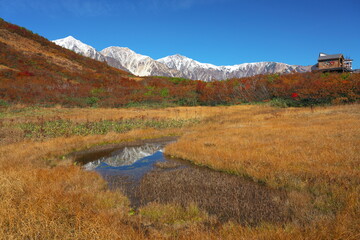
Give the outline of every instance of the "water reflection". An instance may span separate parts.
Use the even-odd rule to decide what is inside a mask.
[[[85,164],[84,167],[87,170],[93,170],[99,168],[117,167],[128,166],[132,165],[144,158],[150,156],[159,151],[161,152],[164,146],[165,145],[159,144],[144,144],[146,145],[135,147],[126,147],[122,150],[115,151],[110,154],[110,156],[106,156],[99,159],[95,161]],[[148,160],[143,160],[142,163],[144,163]]]
[[[165,162],[167,161],[163,153],[163,149],[168,142],[164,143],[146,144],[140,146],[132,147],[126,147],[120,150],[116,150],[94,161],[86,163],[83,167],[87,170],[98,172],[108,183],[110,189],[114,189],[119,188],[131,195],[134,188],[137,186],[144,175],[154,169],[154,164],[158,162]]]
[[[286,193],[266,187],[240,177],[193,165],[188,162],[176,159],[168,159],[163,153],[163,149],[168,142],[148,143],[140,146],[123,148],[102,153],[94,152],[99,159],[83,165],[85,169],[98,172],[106,181],[110,189],[119,189],[129,198],[132,206],[136,208],[152,202],[169,203],[176,203],[185,206],[191,203],[195,203],[210,214],[214,214],[222,221],[233,220],[243,224],[255,225],[263,221],[276,222],[286,222],[290,217],[291,212],[286,206],[287,198]],[[94,159],[92,155],[87,155],[88,159]],[[81,160],[87,162],[85,157]]]

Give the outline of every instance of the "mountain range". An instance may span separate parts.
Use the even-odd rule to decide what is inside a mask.
[[[69,48],[67,49],[23,27],[7,22],[0,18],[0,108],[10,104],[24,104],[30,106],[34,104],[39,106],[64,106],[64,107],[124,107],[124,106],[198,106],[198,105],[223,105],[255,102],[269,101],[277,97],[279,102],[295,104],[294,106],[331,102],[339,99],[338,95],[345,96],[338,101],[356,102],[359,91],[358,74],[323,74],[314,72],[280,75],[277,76],[258,75],[254,77],[238,78],[238,76],[261,74],[261,73],[288,72],[288,71],[304,71],[307,68],[278,63],[247,63],[232,66],[216,66],[211,64],[204,64],[180,55],[175,55],[156,60],[136,53],[128,48],[110,47],[100,51],[71,37],[57,42]],[[192,81],[184,78],[212,80],[230,78],[228,81],[213,81],[208,83],[200,81]],[[179,76],[184,78],[170,78],[150,75]],[[132,72],[138,75],[148,76],[147,77],[140,77],[129,72]],[[321,92],[320,95],[314,93]],[[118,68],[109,65],[117,66]],[[125,69],[126,71],[117,68]]]
[[[95,48],[80,41],[71,36],[65,38],[52,41],[58,45],[82,55],[100,61],[106,62],[111,66],[131,73],[138,76],[155,76],[180,77],[195,80],[202,80],[206,81],[217,80],[223,80],[233,78],[247,77],[262,74],[284,73],[297,72],[307,72],[311,70],[311,66],[289,65],[289,64],[274,62],[264,62],[246,63],[229,66],[218,66],[206,63],[201,63],[190,58],[178,54],[166,57],[156,60],[148,56],[139,54],[126,47],[121,47],[113,46],[106,48],[99,52]]]

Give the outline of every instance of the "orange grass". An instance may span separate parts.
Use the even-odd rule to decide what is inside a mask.
[[[226,107],[222,108],[208,107],[186,107],[155,109],[147,109],[131,108],[127,109],[85,108],[66,108],[58,107],[52,108],[28,107],[21,105],[18,105],[7,108],[0,109],[0,145],[5,145],[11,143],[24,141],[23,140],[25,136],[24,130],[19,128],[19,124],[28,123],[40,124],[47,121],[68,120],[74,123],[94,122],[106,120],[113,121],[120,121],[130,119],[153,120],[159,121],[166,120],[202,120],[211,116],[221,115],[228,110]],[[247,108],[250,106],[244,106],[241,108]]]
[[[233,108],[227,107],[180,107],[172,108],[152,109],[130,108],[126,109],[92,108],[63,108],[59,106],[54,108],[41,108],[27,107],[20,105],[5,109],[0,112],[0,120],[5,124],[11,124],[23,122],[31,122],[44,121],[58,119],[69,120],[77,122],[108,120],[128,119],[139,118],[179,119],[190,119],[197,118],[201,119],[216,115],[221,115],[228,110]],[[243,109],[250,108],[250,106],[242,106],[239,108]]]
[[[360,144],[360,105],[345,106],[314,110],[316,111],[294,109],[286,110],[280,110],[263,107],[255,108],[253,112],[242,111],[225,115],[218,119],[212,119],[198,127],[191,133],[185,135],[177,142],[166,148],[167,153],[179,157],[192,160],[197,163],[211,166],[215,168],[250,176],[258,180],[264,181],[274,186],[289,186],[299,189],[306,187],[308,178],[320,178],[337,181],[342,180],[347,181],[358,180]],[[292,179],[295,175],[300,179]]]
[[[296,221],[306,225],[314,232],[320,223],[321,229],[332,238],[340,236],[355,239],[360,232],[360,205],[359,201],[360,185],[360,105],[355,105],[310,109],[277,109],[261,106],[230,113],[217,118],[208,119],[207,123],[195,128],[193,132],[183,135],[178,142],[169,145],[166,149],[166,153],[173,156],[189,160],[197,164],[241,175],[274,188],[282,188],[287,190],[297,215]],[[310,221],[313,227],[307,225]]]
[[[138,216],[130,216],[131,209],[128,200],[119,192],[108,192],[105,182],[97,174],[83,171],[79,166],[72,166],[70,161],[59,157],[78,148],[83,149],[95,144],[107,142],[118,142],[162,136],[177,133],[171,130],[160,131],[150,130],[136,130],[123,134],[110,134],[99,136],[94,136],[63,138],[58,138],[43,142],[37,142],[29,141],[0,147],[0,239],[143,239],[147,237]]]
[[[151,129],[140,129],[121,134],[109,133],[105,135],[62,137],[40,141],[21,140],[11,144],[0,144],[0,239],[306,239],[358,239],[359,235],[359,139],[359,105],[309,109],[278,109],[262,106],[204,107],[144,110],[138,109],[35,109],[3,110],[1,116],[5,128],[24,121],[41,121],[58,117],[75,121],[94,121],[138,116],[166,118],[193,118],[197,115],[203,124],[188,128],[155,130]],[[71,159],[60,157],[75,150],[85,149],[98,144],[110,143],[165,136],[182,135],[180,140],[166,149],[167,153],[219,169],[246,176],[256,181],[263,182],[274,188],[286,188],[297,217],[294,222],[285,226],[266,224],[251,228],[232,223],[208,225],[217,222],[193,206],[184,209],[177,206],[151,204],[134,214],[122,192],[108,192],[103,180],[97,174],[82,171],[80,167],[73,165]]]

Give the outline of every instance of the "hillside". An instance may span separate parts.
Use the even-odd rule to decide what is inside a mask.
[[[358,101],[360,92],[360,74],[298,73],[260,75],[240,78],[233,78],[223,81],[206,82],[198,80],[194,81],[183,78],[159,77],[137,77],[127,72],[111,67],[105,63],[91,59],[59,46],[52,42],[21,27],[0,20],[0,107],[16,103],[47,106],[55,105],[89,107],[118,107],[140,105],[138,104],[169,106],[178,105],[202,105],[237,104],[257,101],[261,102],[275,101],[275,105],[288,106],[302,106],[327,103],[342,103]],[[86,45],[79,46],[88,50],[88,56],[95,56],[93,49]],[[121,53],[111,52],[118,56],[125,57],[122,53],[124,49],[120,49]],[[127,51],[132,55],[137,55],[128,49]],[[130,61],[127,67],[136,63]],[[189,70],[194,62],[190,61]],[[149,58],[145,58],[145,63]],[[264,68],[268,68],[265,63]]]
[[[87,96],[89,91],[94,88],[110,84],[123,85],[127,85],[133,81],[133,76],[129,73],[109,66],[105,63],[88,58],[67,50],[28,30],[0,19],[0,75],[1,79],[0,86],[0,94],[1,98],[11,101],[16,101],[33,103],[44,102],[57,102],[66,97],[70,104],[80,100],[79,98]]]

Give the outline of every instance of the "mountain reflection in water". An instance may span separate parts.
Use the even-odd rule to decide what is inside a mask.
[[[93,170],[97,168],[102,166],[102,167],[106,166],[115,167],[126,166],[131,165],[141,159],[151,155],[158,151],[162,151],[163,146],[158,144],[147,144],[137,147],[126,147],[122,150],[113,152],[110,156],[103,157],[95,161],[85,164],[84,167],[87,170]]]
[[[212,170],[208,168],[197,166],[185,161],[164,156],[163,149],[168,142],[145,144],[141,146],[122,148],[100,155],[98,160],[90,162],[84,165],[84,169],[95,171],[101,175],[108,184],[109,188],[113,190],[119,190],[129,198],[132,207],[137,208],[155,202],[164,204],[175,203],[185,206],[195,203],[202,209],[212,215],[216,215],[220,221],[225,222],[231,220],[249,225],[256,225],[262,222],[284,223],[291,218],[291,213],[286,202],[288,201],[286,192],[272,189],[241,177]],[[93,153],[98,156],[96,152]]]
[[[109,187],[113,189],[119,187],[117,183],[120,183],[117,178],[121,176],[126,178],[131,181],[138,182],[147,172],[151,171],[154,167],[154,163],[158,162],[162,162],[166,161],[163,155],[163,149],[166,144],[145,144],[145,145],[134,147],[125,147],[124,149],[115,151],[110,154],[99,159],[98,160],[87,163],[83,166],[85,170],[98,172],[109,184]]]

